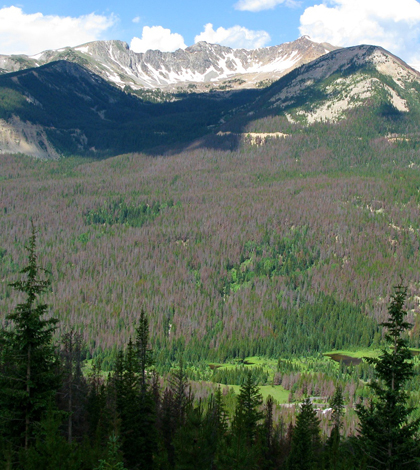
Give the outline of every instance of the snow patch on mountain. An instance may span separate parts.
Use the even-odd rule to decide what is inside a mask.
[[[135,53],[123,41],[97,41],[81,45],[74,48],[66,48],[59,51],[45,51],[32,57],[31,65],[10,57],[0,67],[12,71],[33,66],[38,66],[59,59],[78,62],[117,86],[123,88],[127,85],[135,89],[144,88],[165,88],[170,91],[192,83],[198,84],[219,83],[240,75],[241,80],[229,86],[234,87],[255,87],[259,78],[275,80],[294,68],[317,58],[337,48],[313,42],[306,36],[295,41],[276,46],[252,50],[236,49],[204,42],[199,42],[185,49],[180,49],[174,52],[148,51],[144,53]]]

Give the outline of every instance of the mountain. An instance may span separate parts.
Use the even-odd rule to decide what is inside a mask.
[[[38,67],[0,75],[0,153],[23,153],[41,158],[56,158],[60,155],[85,155],[101,157],[148,149],[164,144],[169,145],[190,141],[209,132],[209,126],[216,126],[223,113],[246,104],[256,94],[251,90],[238,91],[231,96],[222,97],[218,94],[196,94],[180,96],[177,101],[155,104],[149,103],[119,89],[81,65],[67,61],[57,61]]]
[[[82,332],[90,353],[108,357],[117,337],[121,347],[133,333],[139,310],[148,311],[159,361],[170,367],[182,351],[187,361],[211,360],[213,364],[235,357],[301,355],[379,344],[388,296],[402,275],[409,287],[410,297],[407,309],[416,326],[412,333],[418,347],[420,327],[419,238],[420,230],[419,75],[391,53],[375,46],[359,46],[332,52],[298,68],[265,89],[177,95],[174,102],[150,103],[124,92],[77,63],[60,61],[0,76],[0,116],[7,127],[2,136],[18,146],[24,139],[45,157],[54,158],[51,148],[59,155],[118,156],[100,161],[63,159],[43,165],[31,158],[0,155],[0,231],[3,236],[0,249],[0,279],[15,280],[25,252],[17,241],[26,239],[28,214],[33,214],[42,232],[41,255],[56,282],[51,310],[58,312],[66,328]],[[3,311],[11,311],[13,302],[3,282],[0,287]]]
[[[26,153],[33,156],[53,158],[64,153],[96,152],[96,147],[103,149],[104,141],[112,149],[113,145],[107,136],[123,131],[124,126],[129,122],[137,121],[146,116],[141,107],[141,101],[120,91],[98,76],[76,64],[64,61],[58,61],[42,67],[30,69],[0,76],[0,97],[1,102],[0,113],[0,133],[3,150]]]
[[[277,79],[300,65],[311,61],[337,48],[328,44],[313,43],[308,37],[302,37],[295,41],[276,46],[253,50],[237,49],[200,42],[184,50],[180,49],[174,52],[163,52],[156,50],[150,50],[145,53],[136,53],[130,50],[128,44],[119,40],[91,42],[77,47],[43,52],[32,57],[22,56],[8,56],[0,55],[0,71],[11,72],[47,64],[53,61],[62,60],[74,62],[84,66],[111,83],[121,88],[128,86],[134,90],[156,88],[172,92],[184,88],[199,90],[207,90],[215,84],[227,88],[246,88],[262,86],[265,82]]]
[[[400,113],[409,112],[411,107],[418,107],[418,95],[420,80],[420,73],[409,66],[397,57],[380,47],[363,45],[337,50],[332,52],[326,56],[301,67],[275,84],[265,98],[265,105],[271,109],[290,110],[289,120],[296,120],[308,123],[325,120],[334,121],[340,120],[348,110],[361,106],[369,99],[387,101],[390,106]]]
[[[339,123],[345,120],[348,126],[355,121],[360,122],[365,118],[367,125],[374,126],[383,133],[385,128],[389,133],[419,131],[417,124],[420,117],[420,73],[392,54],[379,46],[362,45],[337,50],[295,69],[261,92],[254,102],[223,126],[222,131],[229,132],[287,132],[291,125],[306,126],[319,122]]]
[[[351,117],[347,125],[354,124],[357,133],[361,125],[374,127],[379,134],[417,133],[420,114],[420,74],[395,56],[379,47],[362,45],[333,51],[292,70],[267,88],[250,90],[221,90],[204,93],[184,93],[173,95],[173,102],[150,103],[120,89],[82,65],[64,60],[0,76],[0,151],[5,152],[19,152],[45,158],[55,158],[59,155],[87,155],[100,157],[135,151],[144,151],[161,146],[167,148],[195,142],[195,146],[205,145],[231,149],[240,144],[241,136],[249,134],[254,143],[270,135],[288,134],[316,122],[328,121],[335,123]],[[198,52],[203,45],[198,44],[194,48]],[[101,46],[106,43],[92,43]]]

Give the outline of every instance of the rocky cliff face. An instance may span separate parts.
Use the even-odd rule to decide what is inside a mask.
[[[335,49],[332,45],[315,43],[307,37],[302,37],[295,41],[277,46],[253,50],[237,49],[200,42],[184,50],[180,49],[174,52],[163,52],[150,50],[145,53],[136,53],[130,50],[128,45],[121,41],[96,41],[73,48],[68,48],[56,51],[46,51],[30,58],[25,56],[0,56],[0,68],[3,72],[19,70],[48,63],[57,60],[67,60],[82,65],[116,85],[122,88],[127,85],[134,89],[149,88],[159,88],[171,91],[193,85],[194,89],[205,90],[214,84],[221,85],[225,88],[251,88],[259,86],[263,83],[277,79],[299,66],[315,59]]]
[[[23,122],[16,116],[8,121],[0,119],[0,153],[24,154],[41,159],[55,159],[59,158],[59,154],[48,139],[44,128],[40,125],[33,124],[29,122]]]

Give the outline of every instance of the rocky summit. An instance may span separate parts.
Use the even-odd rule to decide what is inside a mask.
[[[364,110],[369,110],[368,123],[375,122],[379,129],[388,129],[391,118],[393,124],[387,133],[405,135],[410,127],[410,140],[418,134],[412,123],[418,122],[420,83],[420,74],[397,57],[380,47],[364,45],[328,51],[327,45],[315,44],[307,38],[301,38],[293,43],[251,51],[239,50],[203,43],[172,53],[149,51],[144,54],[134,54],[124,42],[115,41],[90,43],[78,48],[47,52],[20,62],[21,70],[0,74],[0,152],[22,153],[41,158],[55,158],[68,155],[103,157],[129,152],[169,151],[190,146],[216,145],[226,149],[236,148],[245,135],[251,143],[296,132],[297,126],[309,126],[317,122],[339,123],[358,111],[360,120]],[[18,67],[17,57],[2,58],[1,67]],[[163,99],[153,101],[146,96],[147,91]],[[257,86],[263,76],[270,85]]]
[[[24,56],[8,56],[0,55],[0,71],[6,73],[43,65],[58,60],[65,60],[83,65],[109,82],[122,88],[127,86],[135,90],[142,89],[159,88],[171,92],[186,88],[207,91],[215,85],[225,89],[261,87],[286,74],[298,66],[311,61],[337,48],[326,43],[320,44],[312,41],[306,35],[295,41],[276,46],[252,50],[238,49],[200,42],[183,50],[179,49],[174,52],[163,52],[156,50],[150,50],[144,53],[134,53],[126,43],[118,40],[92,42],[75,47],[42,52],[32,57]]]

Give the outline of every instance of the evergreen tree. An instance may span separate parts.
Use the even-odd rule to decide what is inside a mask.
[[[237,400],[237,404],[233,424],[234,431],[242,435],[247,445],[250,446],[254,443],[260,427],[260,423],[263,419],[264,415],[260,408],[263,402],[261,393],[258,387],[254,382],[251,371],[248,371],[245,381],[240,390]]]
[[[115,388],[116,386],[116,405],[121,424],[122,449],[125,461],[129,468],[138,468],[138,461],[137,456],[141,451],[141,443],[139,438],[139,434],[141,425],[140,404],[140,392],[137,355],[132,342],[130,338],[125,354],[120,354],[117,359]]]
[[[212,465],[213,455],[212,429],[209,422],[204,415],[201,403],[195,407],[191,407],[187,410],[185,422],[178,430],[174,439],[175,461],[175,470],[210,470]]]
[[[2,436],[15,445],[28,449],[35,436],[35,424],[40,422],[44,413],[54,400],[60,381],[57,356],[53,343],[53,336],[58,320],[54,318],[44,319],[48,306],[39,301],[39,297],[50,287],[50,279],[40,279],[39,274],[42,269],[38,266],[36,250],[36,231],[32,223],[32,232],[27,246],[28,256],[28,265],[19,272],[26,277],[9,285],[17,291],[23,293],[26,297],[23,303],[18,304],[14,312],[6,316],[7,320],[13,323],[13,329],[3,329],[0,333],[1,354],[0,365],[0,422]]]
[[[126,470],[124,466],[122,461],[122,457],[119,451],[120,445],[119,441],[118,436],[112,433],[108,440],[107,450],[107,454],[105,459],[101,459],[99,463],[99,467],[95,468],[95,470]]]
[[[273,418],[273,414],[274,402],[271,394],[267,399],[265,407],[265,412],[263,434],[264,439],[265,453],[264,460],[262,466],[265,469],[269,469],[274,468],[274,464],[275,456],[277,449],[275,449],[275,435]]]
[[[136,329],[136,347],[138,359],[140,376],[141,376],[141,390],[143,395],[146,390],[146,377],[147,369],[152,366],[154,362],[153,357],[153,352],[149,344],[149,324],[147,316],[146,317],[145,313],[142,309],[138,326]]]
[[[408,289],[398,284],[388,309],[389,319],[381,325],[388,329],[385,338],[390,348],[384,348],[381,355],[377,358],[366,358],[370,364],[374,365],[377,379],[368,384],[375,396],[367,406],[362,404],[358,405],[357,412],[360,422],[359,432],[360,436],[359,442],[363,451],[367,456],[369,468],[389,470],[419,468],[419,443],[416,436],[420,423],[420,419],[412,420],[410,418],[413,408],[407,406],[408,395],[404,388],[406,383],[413,375],[413,365],[411,359],[411,353],[408,347],[408,340],[403,337],[404,332],[413,326],[405,320],[407,313],[404,309],[404,305]]]
[[[312,405],[310,398],[306,398],[303,402],[294,427],[291,442],[291,449],[287,463],[288,470],[312,470],[317,468],[318,455],[321,447],[320,434],[320,422]]]
[[[61,358],[62,374],[62,382],[59,394],[59,404],[61,409],[67,412],[67,420],[66,433],[69,444],[72,442],[74,434],[80,439],[85,431],[86,398],[88,393],[86,378],[83,376],[82,369],[83,362],[82,359],[82,335],[71,330],[70,332],[63,335],[62,342]]]
[[[327,468],[333,470],[344,468],[342,459],[340,455],[340,443],[341,437],[340,433],[343,426],[344,400],[341,386],[338,385],[330,402],[330,406],[332,409],[330,421],[333,426],[329,437],[326,444],[326,452]]]
[[[173,393],[168,387],[164,392],[159,411],[158,422],[159,439],[158,443],[157,464],[157,468],[161,470],[173,469],[175,462],[175,455],[173,441],[176,429],[174,413],[174,404]]]
[[[173,414],[175,430],[181,426],[185,421],[187,410],[192,406],[193,398],[187,374],[185,370],[182,357],[179,362],[179,367],[171,374],[169,382],[169,388],[172,394],[173,406]]]
[[[263,436],[263,427],[261,423],[264,417],[264,413],[260,409],[263,402],[262,396],[258,387],[254,382],[251,371],[248,371],[244,384],[242,385],[236,401],[236,407],[231,429],[230,438],[227,445],[227,451],[225,456],[221,456],[220,461],[222,469],[249,470],[256,468],[260,459],[264,453]]]
[[[218,468],[218,463],[220,456],[225,452],[226,442],[226,438],[228,430],[228,426],[227,417],[228,415],[220,387],[219,385],[214,395],[211,395],[205,423],[210,431],[209,439],[212,446],[212,456],[211,469]]]
[[[333,425],[333,429],[340,430],[343,425],[344,403],[344,399],[342,391],[342,386],[338,385],[331,400],[329,404],[332,409],[331,418],[330,420]]]
[[[21,452],[21,464],[24,470],[58,470],[80,470],[82,463],[81,457],[76,445],[68,443],[64,437],[60,434],[60,427],[62,423],[62,417],[51,408],[46,413],[44,417],[39,424],[35,432],[36,438],[34,443],[26,452]]]
[[[156,451],[156,424],[155,401],[154,393],[147,378],[147,370],[153,363],[153,354],[149,344],[149,331],[147,318],[142,310],[138,328],[136,328],[136,343],[129,341],[126,352],[120,352],[117,358],[115,372],[113,380],[116,392],[116,405],[121,427],[122,450],[127,467],[131,469],[140,468],[153,468],[153,457]]]
[[[219,468],[218,462],[220,454],[225,452],[225,435],[227,430],[226,412],[221,393],[219,386],[215,396],[211,395],[206,413],[203,412],[203,408],[200,401],[198,405],[187,409],[185,422],[177,431],[174,438],[174,443],[176,467],[177,470],[197,469],[208,470]]]
[[[114,410],[110,409],[109,402],[115,407],[115,399],[110,401],[110,391],[111,387],[106,387],[102,377],[100,363],[95,360],[91,372],[88,378],[88,392],[86,408],[87,413],[88,435],[93,451],[92,456],[96,461],[103,455],[103,448],[107,439],[115,425],[116,417],[111,415]]]

